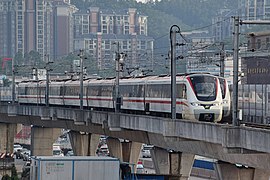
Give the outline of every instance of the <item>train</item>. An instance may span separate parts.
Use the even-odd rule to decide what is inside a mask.
[[[205,73],[191,73],[189,74],[180,74],[176,76],[176,118],[182,119],[202,121],[213,122],[218,122],[222,120],[224,100],[222,97],[222,92],[226,92],[221,87],[219,77]],[[168,75],[153,76],[127,77],[120,78],[118,86],[119,93],[121,97],[121,105],[120,112],[138,114],[145,114],[164,117],[171,117],[171,77]],[[81,104],[80,93],[80,81],[71,79],[61,80],[51,80],[49,84],[49,102],[50,106],[62,106],[79,108],[82,104],[84,109],[102,110],[111,111],[115,110],[116,93],[116,82],[115,78],[90,78],[83,80],[83,101]],[[43,80],[39,81],[23,81],[17,84],[17,94],[16,101],[21,104],[34,104],[45,105],[46,85],[46,81]]]

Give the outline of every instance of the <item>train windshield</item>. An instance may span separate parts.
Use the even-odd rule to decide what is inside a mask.
[[[198,100],[203,101],[212,101],[216,99],[217,91],[217,81],[215,77],[209,76],[192,76],[194,77],[190,77],[191,82],[194,89],[195,94]]]

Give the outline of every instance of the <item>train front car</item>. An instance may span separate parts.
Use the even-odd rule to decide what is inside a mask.
[[[184,107],[183,112],[183,119],[187,119],[211,122],[217,122],[221,121],[222,117],[222,96],[218,78],[212,75],[208,74],[191,74],[184,77],[187,81],[187,86],[186,84],[187,92],[187,100],[189,103],[188,105]]]

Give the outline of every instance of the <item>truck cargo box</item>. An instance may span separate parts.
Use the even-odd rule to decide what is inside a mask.
[[[108,157],[88,156],[78,156],[64,157],[42,156],[32,157],[31,168],[31,175],[30,173],[31,180],[109,180],[107,179],[114,180],[120,180],[120,163],[119,159],[115,158]]]

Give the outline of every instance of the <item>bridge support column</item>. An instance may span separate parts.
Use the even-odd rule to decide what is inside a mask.
[[[185,180],[189,179],[193,164],[194,160],[194,155],[192,154],[178,152],[174,152],[170,153],[166,150],[161,148],[155,147],[153,148],[155,149],[150,150],[156,172],[158,174],[169,174],[173,177],[169,179],[180,180]]]
[[[83,133],[76,131],[69,131],[69,136],[72,148],[75,155],[80,156],[95,156],[96,154],[96,150],[99,142],[100,136],[95,134],[87,133]]]
[[[142,144],[143,143],[134,142],[130,141],[128,142],[123,142],[122,145],[123,161],[125,162],[129,162],[129,163],[134,165],[135,169],[138,162],[141,150]]]
[[[14,138],[17,132],[17,124],[14,124],[0,123],[0,153],[4,153],[5,152],[9,153],[13,153],[13,150]]]
[[[218,180],[229,180],[233,179],[242,180],[269,180],[270,176],[270,173],[263,170],[251,168],[244,168],[246,167],[240,168],[236,166],[236,165],[224,162],[220,162],[216,163],[216,169]]]
[[[119,159],[119,160],[123,162],[123,158],[122,147],[120,140],[116,138],[108,137],[106,140],[108,146],[109,152],[111,157],[115,157]]]
[[[53,154],[53,144],[56,140],[61,134],[61,129],[59,128],[47,128],[34,126],[34,127],[31,128],[31,154],[34,156],[52,156]]]
[[[107,141],[108,149],[109,147],[110,156],[114,157],[119,158],[119,160],[123,162],[127,162],[134,165],[134,166],[137,164],[139,157],[141,149],[142,143],[134,142],[131,141],[127,142],[120,142],[119,139],[109,137],[106,141]]]

